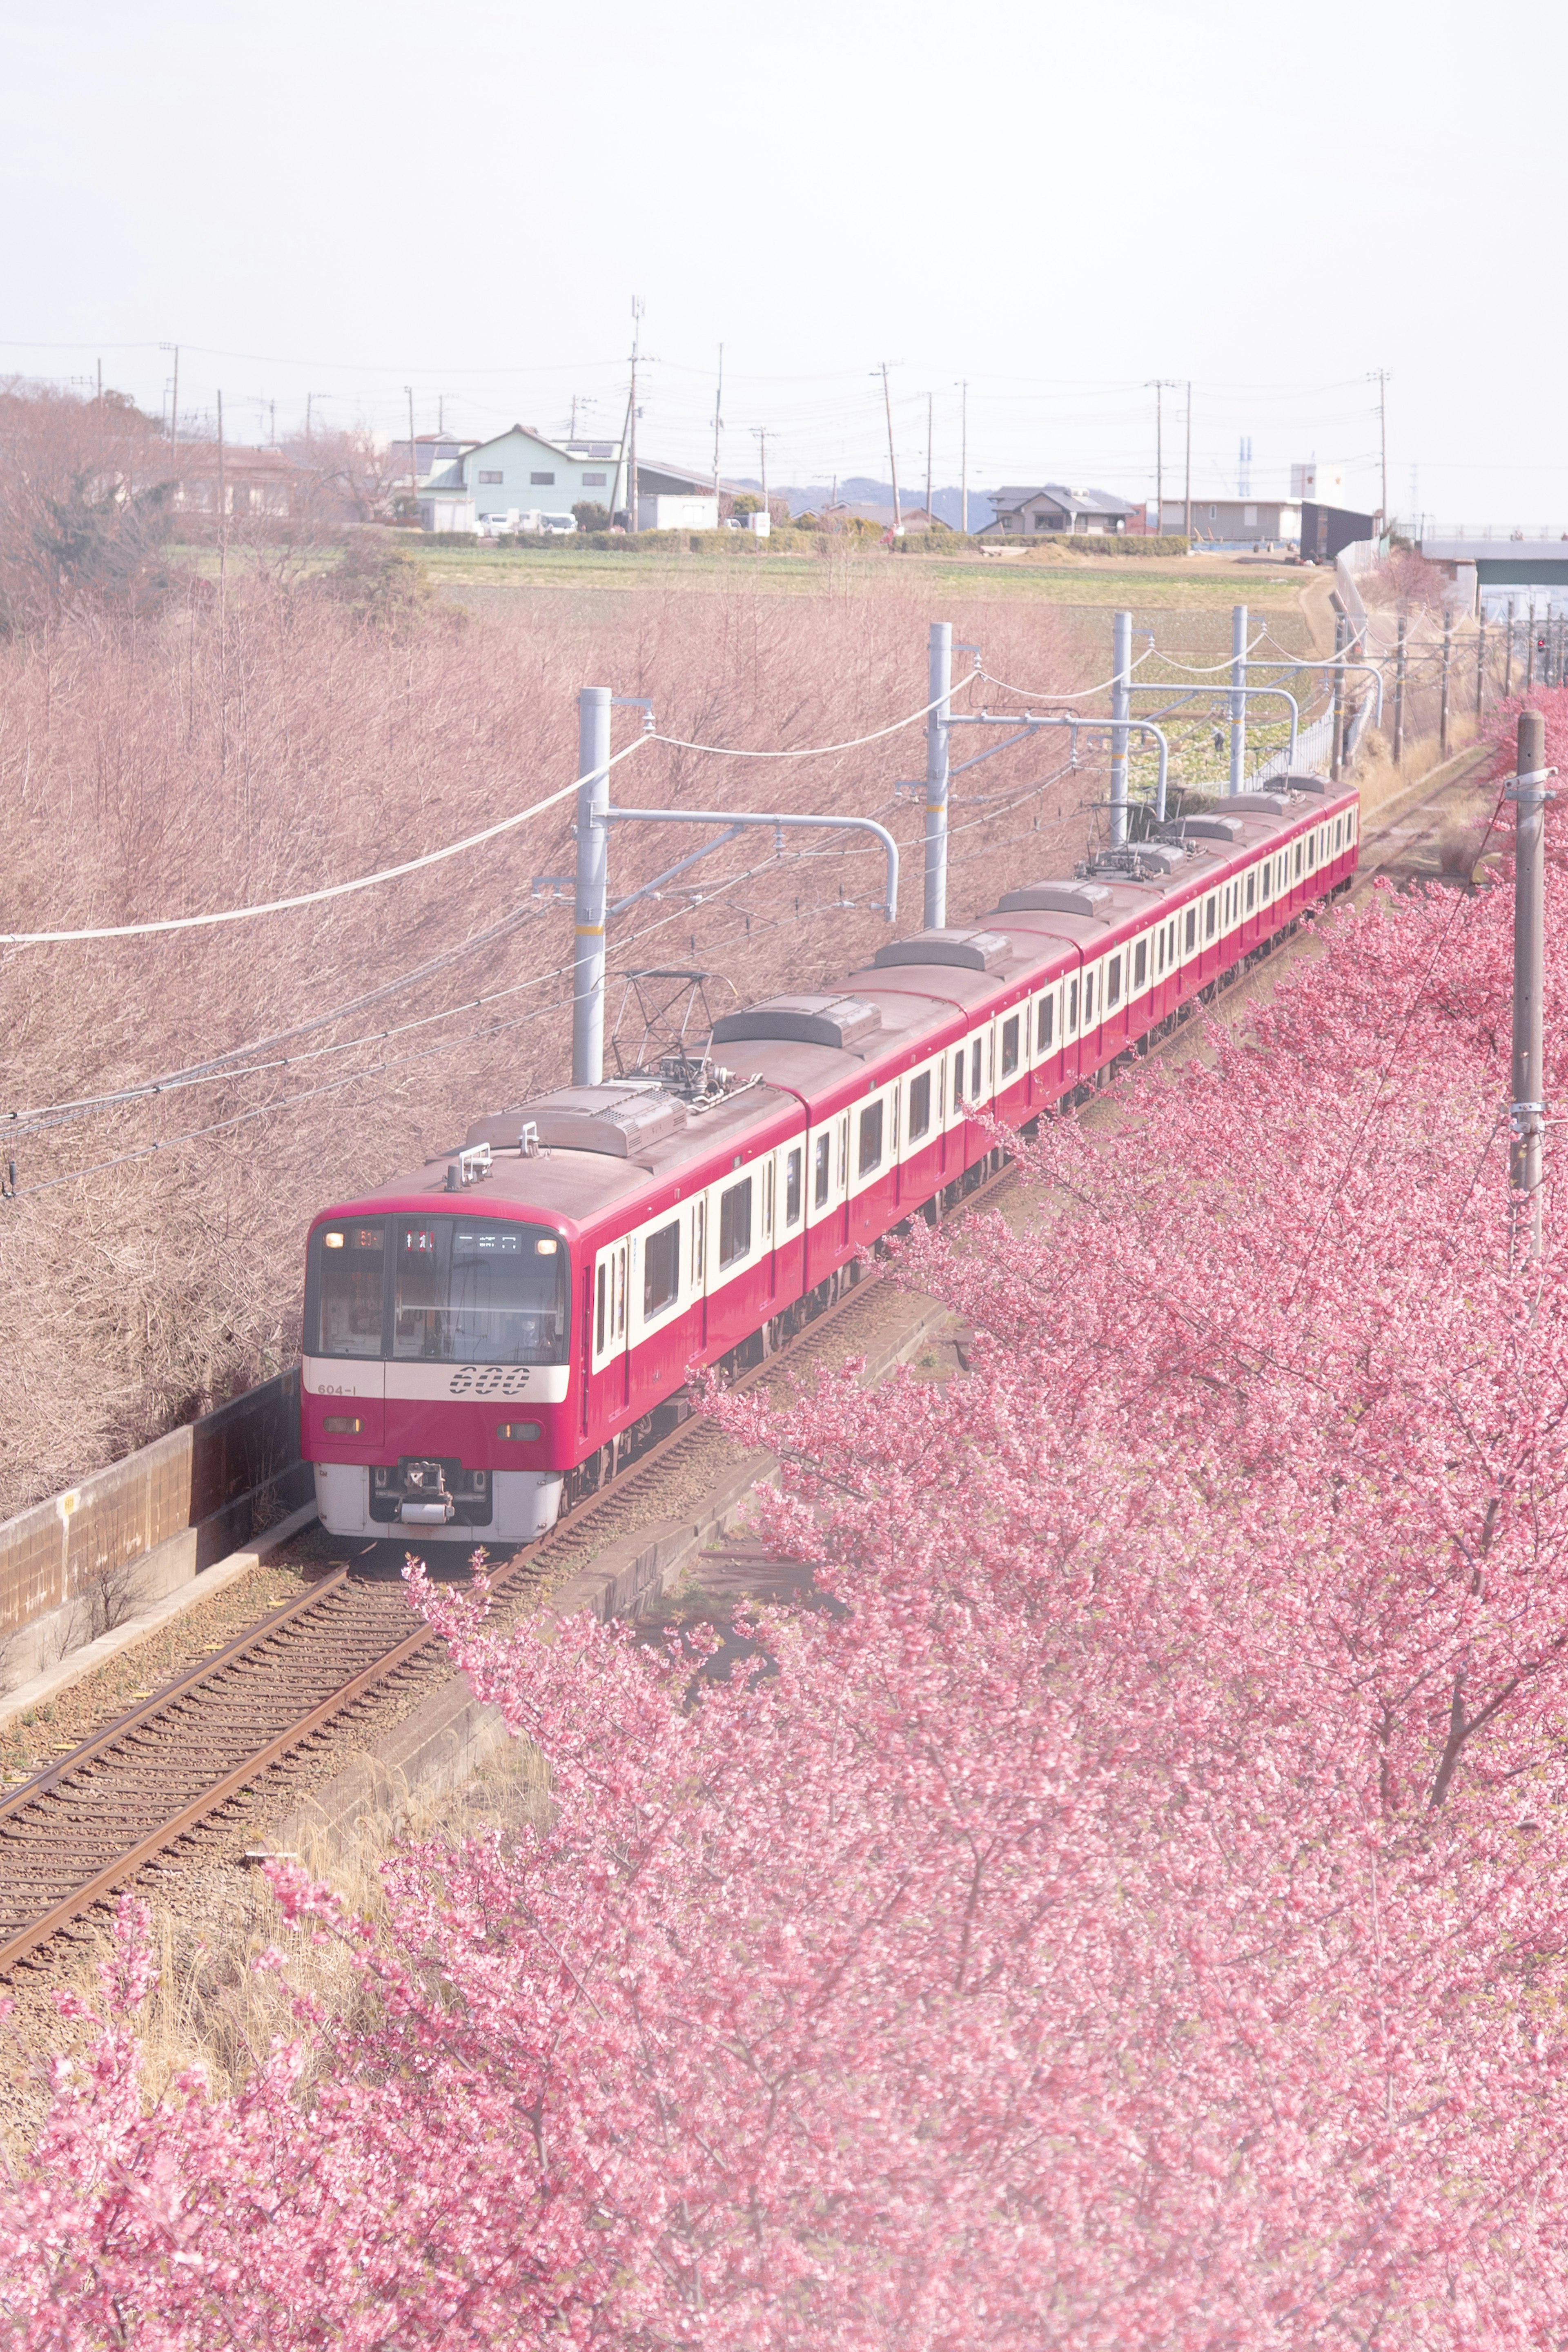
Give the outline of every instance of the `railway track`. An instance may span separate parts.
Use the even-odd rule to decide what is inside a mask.
[[[251,1784],[270,1767],[326,1737],[362,1700],[426,1667],[440,1645],[423,1626],[411,1633],[401,1582],[339,1568],[216,1654],[160,1690],[0,1800],[0,1979],[35,1959],[53,1938],[204,1827],[242,1818]],[[1363,879],[1381,872],[1397,879],[1457,878],[1444,842],[1460,796],[1478,781],[1464,765],[1440,784],[1413,787],[1390,805],[1363,845]],[[586,1521],[630,1504],[671,1457],[709,1425],[689,1421],[646,1448],[616,1476],[566,1513],[551,1537],[493,1571],[499,1594],[537,1580],[560,1543],[574,1544]],[[810,1354],[867,1287],[862,1281],[735,1384],[745,1387]],[[963,1198],[964,1213],[983,1205],[1012,1180],[1005,1166]],[[1176,1046],[1181,1031],[1153,1049]]]
[[[401,1580],[339,1567],[257,1625],[0,1799],[0,1979],[34,1960],[52,1939],[205,1827],[243,1819],[251,1785],[272,1766],[331,1732],[358,1703],[427,1665],[441,1645],[423,1626],[412,1633]],[[614,1478],[563,1514],[551,1536],[491,1570],[493,1588],[501,1597],[538,1580],[560,1545],[574,1543],[587,1520],[623,1512],[674,1454],[698,1441],[710,1424],[690,1419],[645,1448]],[[734,1386],[747,1387],[809,1354],[868,1286],[863,1279],[812,1320],[794,1340],[741,1376]],[[963,1209],[981,1205],[1011,1178],[1005,1166],[964,1196]]]

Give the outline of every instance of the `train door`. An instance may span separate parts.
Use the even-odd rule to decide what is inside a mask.
[[[762,1169],[762,1203],[761,1217],[762,1237],[766,1264],[766,1297],[771,1304],[777,1297],[776,1220],[775,1213],[778,1154],[775,1150],[769,1155]]]
[[[601,1417],[613,1418],[624,1409],[629,1395],[628,1315],[627,1308],[630,1244],[625,1237],[599,1251],[596,1262],[593,1297],[590,1365]]]

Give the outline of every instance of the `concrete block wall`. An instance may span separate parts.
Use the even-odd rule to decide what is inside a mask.
[[[163,1596],[311,1497],[310,1468],[299,1460],[299,1369],[292,1368],[194,1423],[171,1433],[65,1492],[0,1524],[0,1685],[10,1687],[139,1607]]]

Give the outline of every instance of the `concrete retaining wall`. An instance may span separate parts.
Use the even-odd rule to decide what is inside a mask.
[[[312,1499],[311,1473],[299,1459],[299,1370],[294,1367],[202,1419],[170,1433],[61,1494],[0,1524],[0,1685],[11,1687],[228,1555],[267,1527]]]

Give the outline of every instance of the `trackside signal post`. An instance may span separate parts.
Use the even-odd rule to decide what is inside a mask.
[[[1544,719],[1538,711],[1522,711],[1518,721],[1516,775],[1506,794],[1517,807],[1510,1169],[1510,1193],[1516,1207],[1529,1211],[1529,1258],[1539,1259],[1542,1247],[1541,1196],[1544,1115],[1542,986],[1544,952],[1543,844],[1545,803],[1556,795],[1546,789],[1551,771],[1544,764]]]

